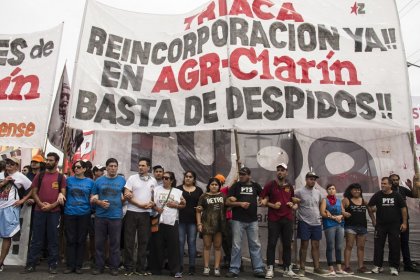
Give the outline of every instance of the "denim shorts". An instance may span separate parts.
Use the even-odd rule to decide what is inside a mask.
[[[14,236],[20,229],[20,223],[19,219],[20,213],[20,207],[8,206],[10,207],[2,208],[0,210],[0,238],[9,238]]]
[[[313,226],[303,221],[298,221],[297,238],[301,239],[302,240],[313,240],[318,241],[322,239],[322,226],[320,225]]]
[[[345,226],[345,232],[348,233],[356,235],[366,235],[368,232],[366,227],[358,226]]]

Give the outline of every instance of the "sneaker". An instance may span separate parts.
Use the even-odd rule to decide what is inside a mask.
[[[238,274],[234,273],[229,271],[229,273],[228,271],[225,275],[226,278],[237,278],[238,276]]]
[[[254,272],[254,277],[259,278],[265,278],[266,273],[265,275],[264,271],[257,271],[259,272]]]
[[[394,276],[398,276],[399,274],[398,269],[393,267],[390,267],[390,274]]]
[[[83,272],[81,268],[76,268],[75,271],[76,274],[83,274]]]
[[[182,278],[182,273],[180,272],[176,272],[178,273],[175,273],[174,277],[177,278]]]
[[[377,274],[382,272],[383,270],[383,268],[382,267],[374,266],[374,268],[370,271],[373,273]]]
[[[298,276],[300,277],[304,277],[305,275],[305,269],[304,268],[300,268],[298,272]]]
[[[370,271],[364,266],[360,268],[358,268],[357,272],[360,273],[371,273],[371,271]]]
[[[289,267],[285,267],[283,274],[283,277],[290,278],[299,278],[299,274],[298,276],[297,274],[293,272],[293,269],[292,271],[293,266],[292,265]]]
[[[111,269],[110,271],[110,275],[114,276],[118,276],[119,272],[118,269]]]
[[[220,277],[221,276],[220,269],[219,268],[215,268],[214,271],[214,276],[216,277]]]
[[[57,273],[57,268],[52,266],[50,268],[49,266],[48,272],[51,274],[57,274],[58,272]]]
[[[35,267],[33,266],[26,266],[23,271],[19,272],[22,274],[25,274],[34,272],[35,271]]]
[[[62,272],[65,274],[69,274],[73,272],[74,270],[71,268],[67,268]]]
[[[411,272],[418,272],[418,271],[414,265],[409,265],[411,266],[406,266],[404,267],[404,271]]]
[[[270,279],[273,278],[274,274],[273,267],[273,265],[269,265],[268,267],[267,265],[267,268],[265,276],[266,279]]]
[[[92,270],[92,275],[98,275],[103,273],[103,269],[100,269],[96,268]]]
[[[208,267],[204,267],[203,273],[201,273],[205,276],[209,276],[210,272],[210,268]]]
[[[333,277],[337,275],[335,271],[333,270],[331,271],[326,271],[328,272],[324,275],[328,277]]]
[[[134,274],[134,272],[130,270],[126,270],[124,273],[124,276],[130,276]]]
[[[313,272],[316,274],[323,275],[329,274],[328,273],[328,272],[320,268],[314,268]]]
[[[190,266],[189,269],[188,275],[194,275],[195,273],[195,267],[194,266]]]
[[[338,270],[337,269],[336,274],[341,275],[348,275],[348,273],[344,270]]]
[[[4,270],[4,266],[3,262],[0,266],[0,272],[3,272]]]
[[[354,273],[351,268],[352,267],[347,267],[344,269],[344,273],[345,272],[349,275],[353,275]]]

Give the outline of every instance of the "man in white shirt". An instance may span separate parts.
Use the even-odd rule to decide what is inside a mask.
[[[138,275],[147,275],[146,270],[146,251],[150,233],[150,216],[151,210],[154,205],[152,197],[152,191],[157,185],[156,180],[149,174],[150,166],[150,158],[140,158],[138,164],[139,173],[134,175],[130,176],[125,185],[124,195],[128,200],[128,206],[124,226],[124,263],[126,271],[124,274],[128,276],[134,273]],[[134,257],[135,239],[137,233],[137,262],[135,266],[134,262]]]

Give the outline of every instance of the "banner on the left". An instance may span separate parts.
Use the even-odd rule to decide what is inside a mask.
[[[45,140],[51,105],[53,98],[55,77],[63,24],[48,30],[28,34],[14,35],[6,35],[0,34],[0,112],[1,116],[0,123],[0,145],[27,147],[43,147]]]

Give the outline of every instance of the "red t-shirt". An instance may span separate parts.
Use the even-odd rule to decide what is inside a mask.
[[[229,210],[226,210],[226,218],[227,220],[231,220],[232,218],[232,212],[231,208],[226,208]],[[229,188],[230,187],[226,186],[222,188],[221,188],[220,192],[224,194],[226,198],[227,196],[228,198],[228,192]]]
[[[65,176],[62,176],[62,182],[58,185],[58,172],[52,173],[45,172],[43,176],[40,188],[38,190],[38,196],[41,202],[47,202],[51,204],[56,202],[60,192],[59,185],[61,189],[66,188],[66,180]],[[39,174],[37,174],[34,179],[32,183],[32,188],[38,187],[39,183],[38,184]],[[58,206],[51,210],[50,212],[55,212],[60,211],[60,207]],[[35,207],[35,211],[42,211],[37,204]]]
[[[293,221],[293,209],[286,205],[287,203],[292,201],[292,197],[294,196],[294,191],[293,186],[287,183],[282,186],[279,186],[278,181],[274,180],[269,182],[265,185],[261,194],[261,198],[269,197],[269,202],[274,204],[279,201],[281,204],[280,208],[276,209],[269,207],[268,210],[268,221],[277,221],[283,218],[286,218]]]

